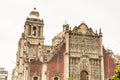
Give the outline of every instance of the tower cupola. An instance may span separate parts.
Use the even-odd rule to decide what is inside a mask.
[[[34,10],[30,12],[30,18],[34,18],[39,19],[39,13],[36,9],[35,7]]]
[[[43,33],[44,23],[43,19],[39,19],[39,13],[36,9],[35,7],[30,13],[28,18],[27,16],[26,22],[25,20],[24,31],[24,37],[30,40],[29,42],[32,44],[38,44],[39,43],[43,45],[44,43],[44,37]]]

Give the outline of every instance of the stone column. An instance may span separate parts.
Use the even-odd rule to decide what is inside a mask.
[[[46,77],[47,65],[47,63],[43,63],[42,66],[42,80],[47,80]]]
[[[64,51],[66,51],[64,55],[64,80],[68,80],[69,76],[69,33],[68,31],[65,35],[65,38],[66,42],[65,40],[66,44],[66,50]]]
[[[24,80],[28,80],[28,64],[25,64],[24,69]]]
[[[24,31],[25,37],[27,37],[29,33],[28,29],[29,31],[29,25],[25,25],[25,27]]]
[[[103,48],[102,37],[101,28],[100,30],[100,34],[99,32],[100,38],[100,50],[101,48],[100,52],[101,64],[101,80],[104,80],[104,61],[103,52]]]
[[[101,59],[101,80],[104,80],[104,61],[102,56]]]
[[[44,37],[43,36],[43,26],[41,26],[40,29],[41,29],[40,32],[40,36]]]

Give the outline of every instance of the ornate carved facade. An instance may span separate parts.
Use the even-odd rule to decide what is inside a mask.
[[[79,27],[74,27],[74,29],[69,32],[69,60],[70,62],[69,63],[70,67],[69,65],[70,71],[69,69],[70,76],[71,76],[76,80],[93,80],[91,79],[98,80],[103,80],[104,73],[103,75],[102,71],[103,67],[103,62],[102,45],[102,37],[101,30],[98,35],[97,31],[95,34],[91,28],[87,28],[89,27],[84,23],[83,23],[78,26]],[[82,74],[82,72],[86,72],[86,75]],[[83,79],[86,78],[88,79]]]
[[[34,10],[30,12],[30,15],[26,20],[24,27],[24,32],[22,33],[22,37],[20,38],[18,46],[16,66],[13,72],[18,74],[13,76],[17,76],[17,79],[15,80],[67,80],[71,77],[75,80],[104,80],[104,60],[102,38],[102,33],[100,28],[99,33],[95,32],[84,23],[82,23],[78,26],[75,26],[72,30],[70,29],[68,24],[64,24],[63,27],[63,31],[61,32],[56,36],[52,39],[52,46],[44,45],[44,33],[43,35],[44,21],[40,19],[39,18],[39,12],[35,11],[37,10],[35,8]]]

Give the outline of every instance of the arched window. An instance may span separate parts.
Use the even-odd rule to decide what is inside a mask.
[[[34,25],[32,35],[36,36],[36,27]]]
[[[31,25],[29,25],[28,31],[28,35],[31,35]]]
[[[38,80],[38,77],[33,77],[33,80]]]
[[[58,80],[59,78],[58,77],[54,77],[54,80]]]
[[[38,36],[40,36],[41,27],[39,25],[38,30]]]

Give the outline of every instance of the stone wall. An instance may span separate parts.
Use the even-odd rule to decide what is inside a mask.
[[[60,50],[61,51],[57,51],[59,52],[55,55],[54,56],[50,61],[48,64],[48,68],[47,75],[48,79],[46,80],[51,80],[55,77],[57,77],[61,80],[65,79],[64,78],[64,56],[65,48],[65,44],[63,44]]]
[[[114,60],[105,49],[103,49],[104,59],[104,66],[105,64],[104,69],[105,77],[104,75],[105,79],[107,79],[114,75],[115,71],[114,73],[116,66],[114,62]]]

